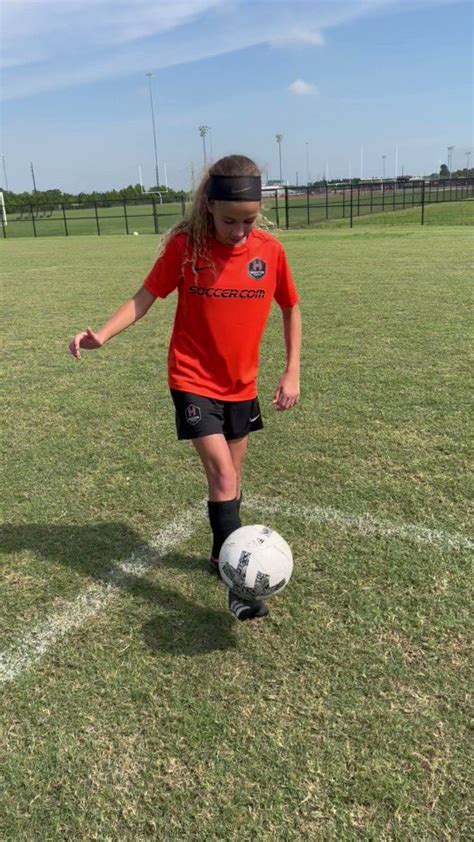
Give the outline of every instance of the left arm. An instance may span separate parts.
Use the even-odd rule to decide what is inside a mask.
[[[278,382],[273,401],[277,410],[289,409],[298,403],[300,391],[299,379],[300,371],[300,359],[302,328],[300,308],[297,303],[294,307],[282,308],[283,327],[287,362],[285,371]]]

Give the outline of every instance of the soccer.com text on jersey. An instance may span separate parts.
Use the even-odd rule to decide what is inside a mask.
[[[231,298],[252,299],[256,298],[260,299],[265,298],[266,290],[262,289],[243,289],[239,290],[234,288],[217,288],[192,285],[188,288],[188,292],[194,295],[217,298]]]

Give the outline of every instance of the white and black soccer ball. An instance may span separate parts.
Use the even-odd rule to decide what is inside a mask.
[[[248,600],[265,600],[282,591],[289,581],[293,570],[293,561],[291,549],[287,543],[277,532],[263,525],[250,525],[241,527],[230,534],[222,546],[219,557],[219,568],[222,579],[231,590],[239,597]]]

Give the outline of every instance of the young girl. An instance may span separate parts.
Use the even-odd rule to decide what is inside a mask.
[[[278,382],[273,400],[276,410],[288,410],[298,402],[301,331],[301,322],[297,293],[282,245],[275,237],[257,227],[261,205],[261,174],[255,163],[245,156],[232,155],[215,162],[205,174],[196,192],[189,214],[171,229],[166,238],[162,252],[138,292],[120,307],[99,331],[86,330],[77,334],[69,345],[70,352],[79,360],[81,349],[95,349],[144,316],[158,297],[163,299],[177,288],[178,301],[168,358],[168,379],[175,410],[178,439],[191,439],[206,473],[209,492],[208,512],[213,539],[209,569],[218,574],[218,554],[226,537],[240,527],[241,473],[250,433],[263,428],[257,392],[257,380],[259,347],[273,298],[281,308],[286,349],[286,367]],[[238,620],[246,620],[264,616],[269,613],[266,604],[260,601],[248,602],[228,591],[228,607]]]

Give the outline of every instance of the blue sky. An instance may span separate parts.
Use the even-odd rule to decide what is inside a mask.
[[[386,176],[395,175],[395,148],[398,144],[398,171],[417,175],[434,171],[447,159],[446,145],[454,145],[453,168],[466,166],[465,152],[472,147],[472,4],[451,0],[182,0],[3,0],[2,146],[10,190],[31,190],[30,161],[34,162],[38,189],[57,187],[66,191],[101,190],[137,182],[139,164],[147,186],[154,181],[154,152],[147,71],[152,71],[159,161],[163,181],[165,163],[170,186],[190,188],[192,161],[197,175],[204,159],[198,125],[211,125],[214,158],[236,151],[254,157],[271,179],[280,175],[275,133],[282,132],[283,178],[307,180],[307,151],[311,179],[328,169],[330,177],[359,176],[363,148],[363,177],[381,176],[383,153],[386,157]]]

